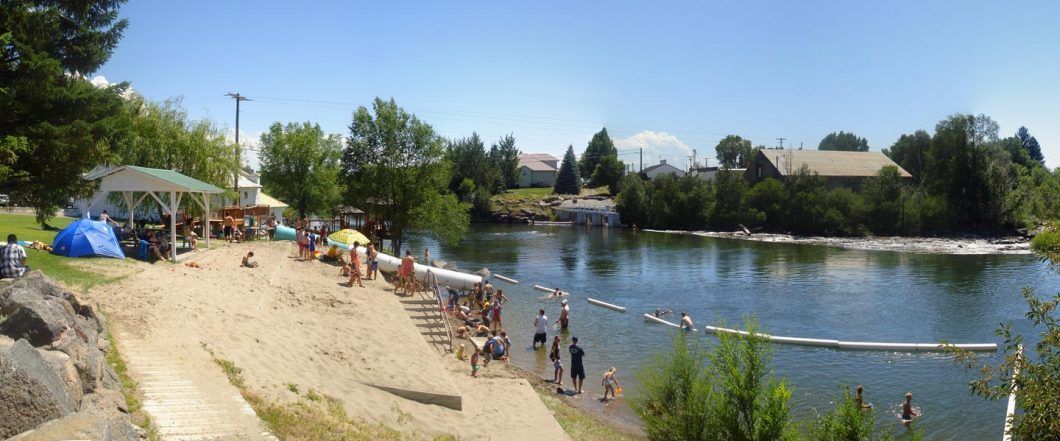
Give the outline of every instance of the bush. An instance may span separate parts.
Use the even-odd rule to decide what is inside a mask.
[[[673,338],[673,352],[660,356],[640,372],[641,391],[631,404],[644,423],[650,440],[719,440],[760,441],[797,439],[797,434],[789,418],[791,393],[782,380],[772,379],[771,350],[768,342],[761,338],[722,334],[713,350],[705,353],[697,342],[689,342],[683,332]],[[752,333],[758,332],[756,322],[747,319],[746,329]]]
[[[863,409],[860,404],[855,401],[848,386],[841,386],[839,396],[835,397],[835,408],[823,415],[819,414],[812,424],[809,430],[810,438],[819,441],[868,441],[872,439],[873,430],[875,422],[875,416],[872,409]]]

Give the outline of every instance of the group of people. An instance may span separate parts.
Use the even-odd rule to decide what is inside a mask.
[[[508,298],[502,290],[496,289],[487,281],[481,284],[476,283],[462,305],[458,305],[460,294],[454,289],[447,287],[448,295],[448,309],[465,324],[456,331],[459,336],[473,335],[485,336],[491,329],[495,332],[502,329],[502,309]],[[479,318],[472,319],[474,310]]]
[[[903,424],[908,424],[910,423],[919,416],[920,410],[912,406],[912,392],[907,392],[901,405],[901,410],[899,417]],[[864,410],[873,408],[872,404],[865,403],[863,395],[864,389],[862,385],[858,385],[855,390],[855,394],[853,399],[855,403],[860,409]]]

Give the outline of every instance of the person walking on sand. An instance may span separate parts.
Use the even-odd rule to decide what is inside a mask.
[[[414,280],[414,268],[415,260],[411,253],[411,250],[406,250],[406,255],[402,258],[401,267],[401,278],[403,286],[404,294],[409,295],[413,292]]]
[[[562,380],[564,371],[560,354],[560,336],[556,335],[554,338],[550,352],[549,358],[553,362],[554,370],[554,376],[553,383],[557,384],[561,388],[563,385]]]
[[[684,312],[680,313],[681,317],[681,329],[686,330],[694,330],[694,325],[691,318]]]
[[[585,372],[583,362],[583,358],[586,353],[578,344],[578,337],[572,337],[572,343],[568,348],[571,355],[571,376],[573,385],[575,389],[575,394],[580,394],[583,392],[582,388],[585,377]]]
[[[349,287],[353,287],[354,280],[356,280],[358,286],[363,288],[364,286],[361,279],[360,265],[360,258],[357,249],[360,246],[359,242],[355,242],[353,246],[350,249],[350,259],[351,263],[350,274],[350,278],[348,284]]]
[[[617,368],[612,367],[603,374],[602,385],[605,389],[605,392],[602,401],[607,401],[609,392],[612,399],[616,398],[615,388],[620,386],[616,376]]]
[[[227,242],[231,243],[233,238],[234,218],[230,215],[225,215],[223,219],[223,233],[225,238]]]
[[[482,367],[479,363],[479,351],[472,351],[470,358],[471,372],[471,377],[477,377],[477,371]]]
[[[547,331],[548,319],[545,313],[544,309],[539,309],[539,315],[534,319],[535,333],[533,339],[532,348],[536,350],[537,348],[537,344],[540,343],[542,348],[547,344]]]
[[[569,323],[569,306],[567,300],[563,299],[561,302],[561,310],[559,318],[557,322],[560,324],[562,330],[567,330]]]

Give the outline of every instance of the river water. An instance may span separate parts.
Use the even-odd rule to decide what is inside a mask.
[[[604,228],[474,225],[460,245],[445,246],[428,239],[412,239],[408,245],[419,256],[427,246],[433,257],[456,262],[464,271],[488,267],[492,272],[520,280],[518,287],[494,280],[510,297],[502,318],[514,342],[513,363],[550,379],[553,371],[544,351],[530,351],[533,319],[541,307],[553,321],[558,316],[559,302],[539,300],[545,293],[532,289],[533,284],[558,287],[571,293],[571,333],[564,335],[564,348],[575,335],[586,351],[586,396],[575,398],[589,402],[603,393],[598,380],[607,367],[617,366],[626,398],[637,392],[635,373],[671,345],[672,328],[645,323],[642,313],[662,308],[688,312],[699,327],[709,322],[741,323],[745,316],[754,315],[766,332],[778,335],[851,341],[908,342],[1001,343],[993,333],[1000,322],[1010,322],[1032,342],[1038,340],[1025,316],[1027,308],[1020,291],[1026,285],[1043,294],[1060,291],[1060,277],[1032,255],[936,255],[842,249],[822,246],[765,243],[664,233],[653,233]],[[810,418],[815,408],[828,409],[839,385],[864,385],[867,401],[876,405],[878,426],[901,434],[893,410],[908,390],[924,415],[915,423],[924,430],[927,439],[968,440],[1001,438],[1006,403],[986,401],[969,393],[970,373],[943,354],[852,351],[774,345],[774,369],[793,389],[793,416],[801,421]],[[636,419],[622,399],[607,405],[591,404],[617,418]],[[587,304],[586,296],[626,307],[629,313],[623,314]],[[714,342],[714,337],[699,335],[705,345]]]

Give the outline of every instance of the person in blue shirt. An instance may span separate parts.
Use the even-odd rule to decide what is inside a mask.
[[[571,376],[575,391],[576,394],[582,394],[582,386],[586,375],[584,370],[583,359],[585,352],[578,344],[578,337],[572,337],[572,343],[569,347],[569,351],[571,355]]]

